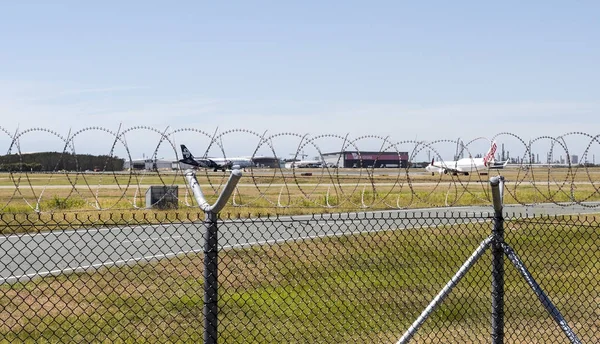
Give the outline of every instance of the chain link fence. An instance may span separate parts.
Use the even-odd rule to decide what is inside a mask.
[[[279,217],[235,218],[228,216],[218,219],[218,325],[218,343],[396,342],[493,229],[491,212],[422,212],[406,210]],[[204,214],[155,213],[151,215],[130,214],[0,214],[0,273],[0,342],[203,342],[205,326]],[[592,215],[530,217],[521,213],[505,217],[505,241],[511,246],[583,343],[600,343],[599,217]],[[489,343],[491,331],[491,276],[492,256],[488,249],[410,340],[416,343]],[[534,292],[511,264],[506,262],[504,289],[504,330],[506,343],[570,343],[568,339],[541,304]]]

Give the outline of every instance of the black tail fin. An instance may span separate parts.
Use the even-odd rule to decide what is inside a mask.
[[[182,155],[182,159],[178,161],[180,162],[194,166],[199,166],[199,164],[194,158],[194,157],[189,150],[185,145],[181,144]]]

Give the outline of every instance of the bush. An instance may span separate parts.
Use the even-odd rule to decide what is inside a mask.
[[[85,206],[86,202],[80,199],[66,198],[60,197],[56,195],[50,200],[45,202],[43,208],[61,209],[62,210],[77,208],[81,208]]]

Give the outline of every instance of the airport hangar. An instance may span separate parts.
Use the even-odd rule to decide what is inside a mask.
[[[387,168],[406,168],[408,165],[408,152],[398,152],[356,151],[345,151],[341,152],[323,153],[322,158],[328,166],[336,166],[340,168],[359,168],[364,167]]]

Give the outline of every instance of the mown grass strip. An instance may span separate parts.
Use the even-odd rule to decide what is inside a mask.
[[[267,342],[392,342],[397,339],[459,267],[491,229],[489,222],[431,228],[390,231],[225,250],[220,253],[220,341],[228,343]],[[154,342],[199,342],[202,337],[203,256],[189,255],[156,262],[116,268],[103,268],[93,272],[42,278],[26,283],[0,286],[0,334],[5,341]],[[597,259],[600,243],[598,237],[599,216],[507,220],[507,238],[584,342],[594,342],[598,332],[595,314],[597,307],[597,287],[600,283]],[[418,342],[479,342],[489,339],[490,303],[490,258],[488,252],[473,268],[418,334]],[[562,338],[533,294],[511,266],[507,264],[506,289],[507,333],[511,342],[542,342],[555,338]]]

